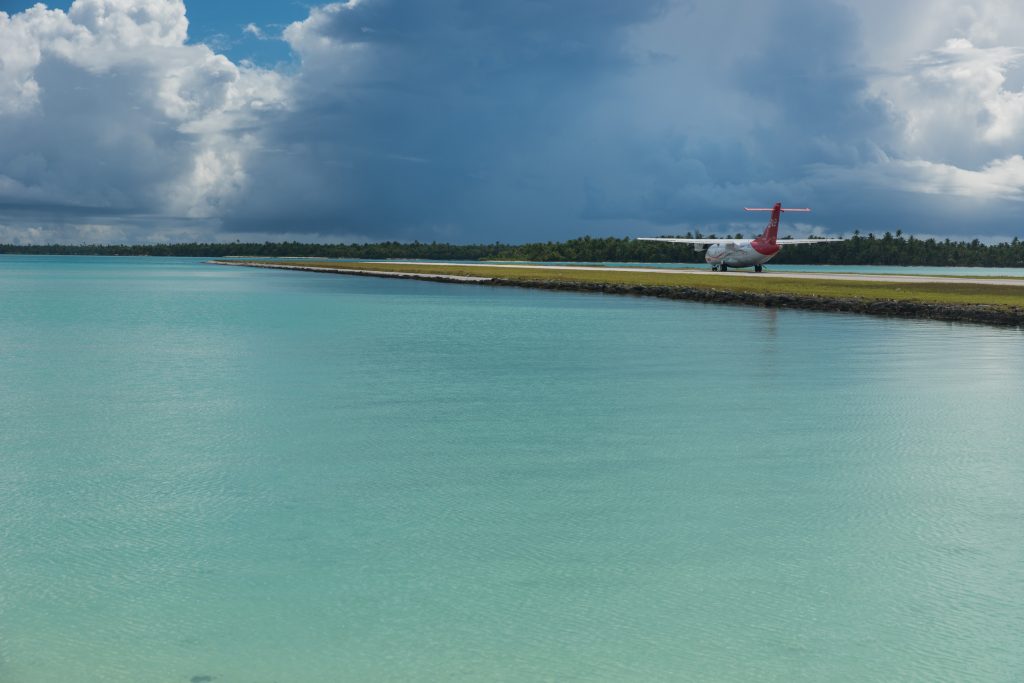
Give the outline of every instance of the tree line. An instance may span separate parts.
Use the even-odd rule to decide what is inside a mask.
[[[703,253],[695,250],[692,245],[639,241],[627,238],[585,236],[561,242],[542,242],[513,245],[500,243],[463,245],[432,242],[388,242],[357,244],[314,244],[294,242],[153,244],[149,245],[0,245],[0,253],[14,254],[217,257],[230,256],[277,257],[314,257],[347,259],[390,259],[479,260],[687,263],[703,262]],[[1024,267],[1024,242],[1015,236],[1011,242],[985,244],[976,239],[971,241],[920,239],[897,232],[878,236],[856,232],[845,242],[787,246],[774,258],[773,262],[790,264]],[[702,236],[688,233],[687,237]]]

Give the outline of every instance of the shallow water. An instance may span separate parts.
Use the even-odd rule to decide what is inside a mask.
[[[0,681],[216,681],[435,680],[1020,680],[1024,671],[1024,333],[996,328],[617,297],[211,266],[189,259],[0,256]]]

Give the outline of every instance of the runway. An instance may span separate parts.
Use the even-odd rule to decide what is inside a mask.
[[[584,266],[527,264],[511,264],[488,262],[473,264],[451,262],[431,261],[429,265],[464,267],[481,266],[497,268],[551,270],[571,270],[625,272],[645,272],[667,274],[694,275],[712,275],[725,278],[771,278],[893,283],[931,283],[988,285],[1024,287],[1024,278],[983,278],[928,276],[924,275],[872,274],[776,271],[766,270],[760,273],[751,271],[733,270],[722,272],[713,272],[706,268],[663,268]],[[394,265],[426,265],[422,262],[389,260],[371,262]]]

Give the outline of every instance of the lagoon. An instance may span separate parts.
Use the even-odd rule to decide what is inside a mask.
[[[214,681],[438,680],[1018,680],[1024,670],[1024,356],[1024,332],[976,326],[593,295],[207,266],[195,259],[1,256],[0,278],[0,681]]]

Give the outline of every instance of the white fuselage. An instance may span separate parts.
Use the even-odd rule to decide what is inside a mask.
[[[713,266],[724,265],[731,267],[748,267],[760,265],[770,260],[778,252],[778,248],[770,253],[763,253],[754,248],[750,240],[738,240],[736,241],[725,241],[708,246],[705,257],[706,262]]]

